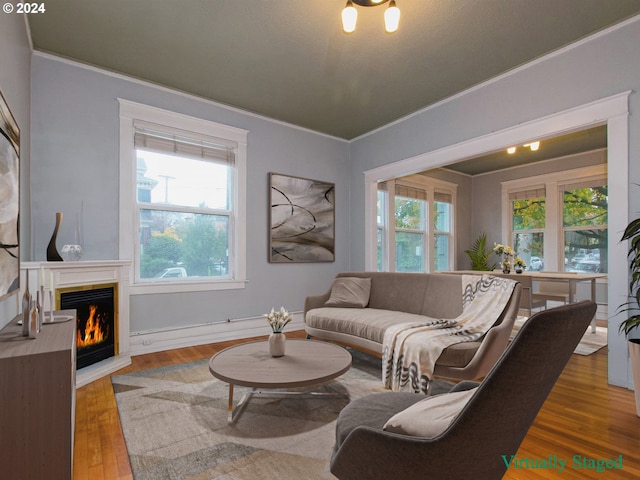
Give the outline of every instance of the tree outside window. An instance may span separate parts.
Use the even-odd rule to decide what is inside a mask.
[[[607,185],[565,189],[563,193],[563,224],[564,238],[565,270],[570,271],[594,273],[604,273],[608,272],[607,258],[608,244],[607,240],[608,236],[608,190]]]

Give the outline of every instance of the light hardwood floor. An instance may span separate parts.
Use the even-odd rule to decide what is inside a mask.
[[[624,468],[603,473],[590,469],[573,469],[568,467],[561,474],[550,470],[522,469],[509,469],[504,477],[509,480],[522,479],[640,479],[640,418],[636,416],[633,391],[607,385],[607,357],[606,348],[590,356],[573,355],[524,440],[517,454],[518,459],[538,460],[552,457],[568,459],[571,466],[575,455],[592,459],[614,459],[622,455]],[[108,480],[133,479],[110,379],[106,377],[77,389],[74,461],[74,480]],[[132,365],[115,373],[123,373],[208,358],[218,351],[237,342],[221,343],[180,349],[133,357]],[[303,332],[288,332],[288,336],[303,338]],[[470,473],[470,478],[482,479],[481,472]]]

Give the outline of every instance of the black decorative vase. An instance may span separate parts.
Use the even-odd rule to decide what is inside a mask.
[[[63,259],[57,250],[56,243],[57,236],[62,220],[63,214],[59,211],[56,215],[56,222],[55,227],[47,248],[47,261],[63,261]]]

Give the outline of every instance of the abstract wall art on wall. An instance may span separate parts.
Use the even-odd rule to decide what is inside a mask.
[[[276,263],[331,262],[335,260],[335,185],[331,183],[274,173],[270,173],[270,213],[269,262]]]
[[[19,168],[20,134],[17,124],[2,93],[0,91],[0,299],[19,290]]]

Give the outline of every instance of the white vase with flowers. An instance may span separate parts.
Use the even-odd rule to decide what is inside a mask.
[[[280,357],[285,355],[286,337],[283,331],[285,326],[293,319],[288,312],[282,306],[278,312],[273,307],[269,314],[264,314],[272,330],[268,340],[269,350],[270,355],[274,357]]]

